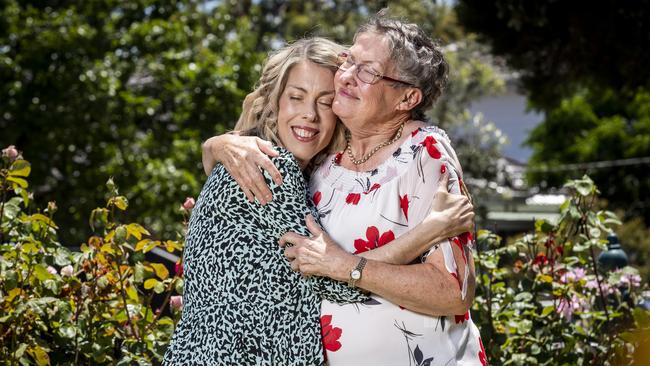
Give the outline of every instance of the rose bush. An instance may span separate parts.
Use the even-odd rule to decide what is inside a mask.
[[[537,221],[533,232],[506,244],[497,236],[487,231],[479,231],[477,247],[477,297],[473,308],[476,321],[484,339],[491,339],[487,344],[488,358],[495,365],[620,365],[633,363],[634,352],[650,346],[650,320],[647,312],[636,306],[641,300],[641,280],[637,270],[629,266],[612,272],[599,269],[596,254],[606,248],[607,240],[603,239],[619,221],[612,212],[596,210],[598,190],[588,177],[566,183],[572,197],[562,205],[560,219],[555,225],[541,219]]]
[[[121,223],[119,218],[128,205],[127,199],[119,194],[112,180],[107,181],[107,206],[92,210],[89,223],[94,232],[76,253],[59,243],[54,216],[57,206],[51,201],[43,211],[37,209],[28,190],[29,164],[14,146],[3,149],[0,170],[0,359],[10,365],[158,365],[170,341],[183,304],[183,262],[174,263],[171,274],[166,266],[146,260],[145,254],[158,246],[173,253],[182,251],[185,233],[178,233],[176,240],[156,240],[138,223]],[[619,222],[615,215],[595,208],[598,190],[587,177],[567,183],[573,195],[562,207],[560,221],[555,225],[540,219],[533,232],[506,244],[490,231],[479,231],[477,238],[477,288],[473,316],[485,340],[487,361],[497,365],[583,365],[632,364],[635,350],[650,349],[650,318],[647,312],[635,306],[640,300],[641,280],[634,268],[628,267],[612,272],[603,272],[597,266],[596,253],[605,247],[604,236]],[[339,330],[323,317],[321,323],[326,349],[336,349]],[[179,206],[185,222],[196,201],[189,197]]]
[[[118,217],[129,206],[126,198],[120,195],[112,180],[107,182],[108,194],[106,207],[94,209],[89,218],[94,233],[80,248],[79,252],[72,252],[57,240],[57,226],[54,219],[56,205],[52,202],[42,211],[35,208],[28,190],[28,178],[31,168],[14,147],[2,150],[2,160],[0,168],[0,247],[0,359],[11,365],[151,365],[160,361],[169,342],[180,313],[181,304],[178,300],[183,291],[183,280],[178,273],[173,276],[163,264],[148,262],[144,254],[159,246],[171,252],[181,252],[183,245],[182,234],[175,240],[153,240],[146,229],[136,223],[120,223]]]

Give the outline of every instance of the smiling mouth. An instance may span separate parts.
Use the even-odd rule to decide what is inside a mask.
[[[349,92],[343,89],[341,89],[338,94],[345,97],[353,99],[358,99],[358,98],[354,96]]]
[[[310,142],[316,139],[316,137],[319,133],[319,130],[314,129],[310,128],[306,128],[295,126],[296,127],[291,127],[292,132],[295,138],[300,141],[303,142]]]

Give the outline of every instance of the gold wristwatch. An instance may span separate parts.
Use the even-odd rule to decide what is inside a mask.
[[[354,288],[356,284],[357,281],[361,279],[362,275],[362,272],[367,262],[367,259],[363,257],[362,256],[360,260],[354,269],[350,272],[350,277],[348,283],[349,286]]]

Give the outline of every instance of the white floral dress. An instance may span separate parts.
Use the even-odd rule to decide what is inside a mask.
[[[451,191],[459,194],[460,165],[444,131],[432,126],[416,129],[385,163],[370,172],[354,172],[339,165],[341,153],[330,156],[312,175],[310,188],[323,226],[333,239],[350,252],[359,253],[382,246],[403,234],[421,222],[429,211],[442,171],[450,170]],[[440,317],[427,316],[407,310],[373,293],[371,300],[361,303],[340,305],[324,300],[321,309],[321,328],[326,355],[331,366],[483,365],[487,363],[479,332],[468,313],[456,316]],[[452,245],[457,245],[464,261],[471,244],[472,236],[468,233],[431,246],[430,252],[441,249],[451,281],[459,278]],[[465,296],[467,284],[458,282]],[[419,259],[425,260],[427,253]]]

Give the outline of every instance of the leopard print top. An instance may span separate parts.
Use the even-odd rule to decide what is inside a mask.
[[[240,188],[222,165],[217,165],[206,182],[191,215],[184,254],[185,288],[183,297],[184,308],[170,345],[165,354],[163,364],[168,366],[211,365],[322,365],[324,361],[319,320],[321,299],[342,303],[365,301],[368,297],[343,283],[320,277],[304,277],[292,271],[278,244],[279,237],[288,231],[309,235],[304,218],[308,212],[316,213],[309,197],[304,177],[293,155],[280,147],[280,155],[273,159],[283,177],[283,185],[277,186],[266,176],[267,183],[273,192],[273,201],[265,206],[248,202]]]

